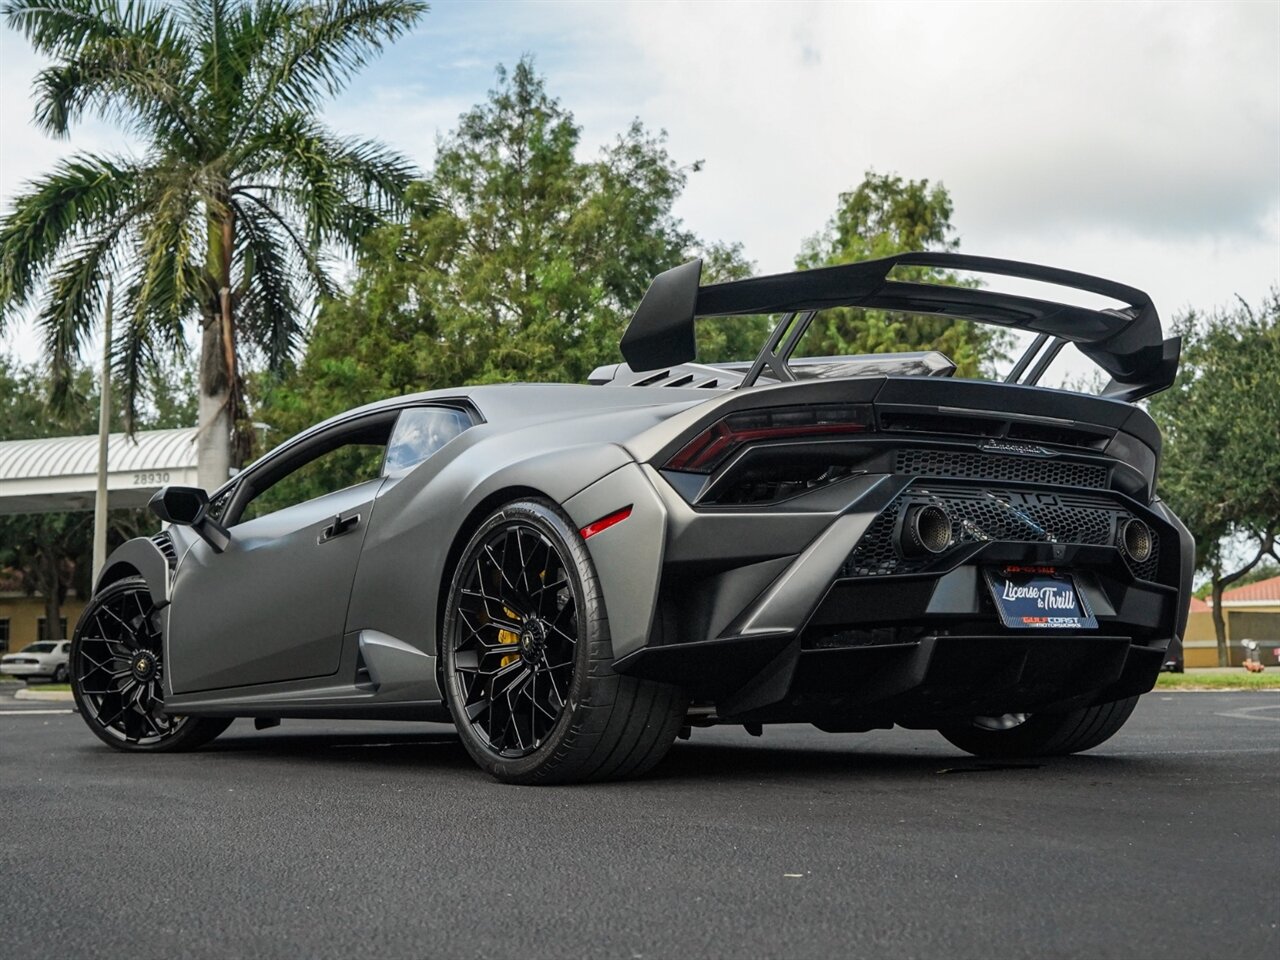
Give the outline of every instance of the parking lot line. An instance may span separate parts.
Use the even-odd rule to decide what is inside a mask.
[[[35,715],[64,715],[76,712],[69,709],[21,709],[19,710],[0,710],[0,716]]]

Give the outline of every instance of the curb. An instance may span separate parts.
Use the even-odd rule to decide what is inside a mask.
[[[15,699],[23,700],[69,702],[73,701],[73,694],[69,691],[46,691],[29,688],[24,688],[17,691],[13,695]]]

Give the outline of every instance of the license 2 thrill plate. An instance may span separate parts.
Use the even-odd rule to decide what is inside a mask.
[[[1008,628],[1023,629],[1097,629],[1098,624],[1086,600],[1079,592],[1072,576],[1050,567],[1015,566],[983,571],[1003,624]]]

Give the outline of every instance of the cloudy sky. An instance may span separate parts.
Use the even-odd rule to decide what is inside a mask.
[[[429,168],[436,138],[492,86],[494,66],[532,53],[549,86],[583,126],[583,150],[594,151],[636,118],[668,132],[670,151],[679,162],[704,161],[677,208],[688,226],[708,239],[739,240],[762,272],[788,269],[804,237],[822,228],[837,199],[869,169],[944,182],[955,200],[954,222],[967,252],[1037,261],[1121,280],[1151,293],[1163,315],[1229,304],[1238,295],[1255,302],[1280,280],[1280,5],[1274,2],[965,4],[816,2],[436,2],[420,28],[367,70],[327,112],[339,131],[380,137]],[[66,142],[52,142],[30,127],[29,82],[40,65],[19,34],[0,27],[0,206],[7,208],[26,180],[72,150],[129,149],[109,127],[88,121]],[[33,335],[19,328],[5,339],[6,348],[28,358],[39,355]]]

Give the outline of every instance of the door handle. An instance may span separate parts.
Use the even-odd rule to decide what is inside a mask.
[[[322,544],[343,534],[348,532],[357,526],[360,520],[359,513],[346,516],[338,515],[324,528],[318,539],[318,544]]]

